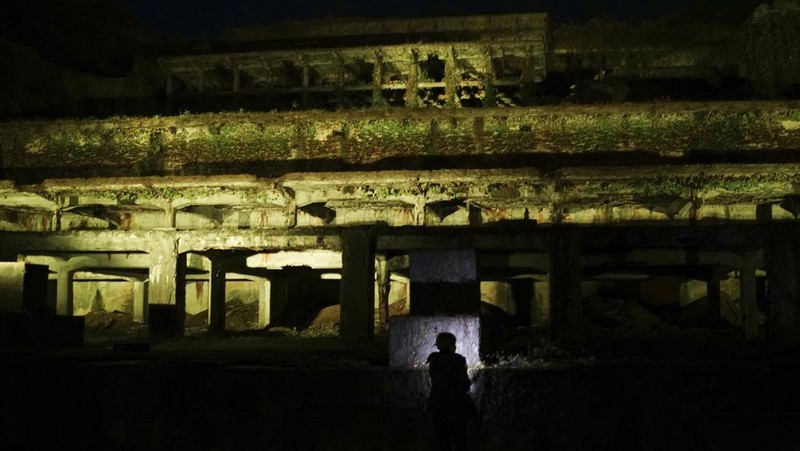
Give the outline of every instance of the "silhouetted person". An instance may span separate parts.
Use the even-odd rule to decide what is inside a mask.
[[[440,350],[429,355],[427,359],[431,384],[430,395],[425,409],[432,413],[434,425],[441,450],[451,451],[456,450],[467,450],[467,422],[476,412],[468,393],[471,383],[467,372],[466,357],[456,353],[456,339],[454,335],[445,331],[437,335],[436,347]]]

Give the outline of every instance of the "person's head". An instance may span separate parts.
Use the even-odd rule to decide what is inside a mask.
[[[456,337],[452,333],[446,332],[442,332],[437,335],[435,344],[437,348],[441,351],[450,352],[455,352],[456,348]]]

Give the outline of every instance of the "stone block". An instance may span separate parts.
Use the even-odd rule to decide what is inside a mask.
[[[48,267],[44,265],[38,265],[19,262],[0,262],[0,309],[7,310],[24,310],[34,312],[46,312],[47,304]]]
[[[478,281],[461,283],[451,283],[447,282],[433,283],[412,283],[410,289],[410,311],[412,315],[424,315],[428,316],[439,315],[464,315],[477,314],[480,310],[480,289]]]
[[[477,280],[477,267],[476,254],[475,250],[427,250],[411,251],[410,256],[410,278],[413,283],[440,282],[463,283]]]
[[[480,283],[477,277],[477,269],[476,254],[474,250],[442,250],[426,251],[414,251],[410,253],[410,310],[412,315],[422,315],[426,316],[441,315],[471,315],[479,313],[480,305]]]
[[[399,316],[391,318],[389,332],[389,356],[390,366],[397,367],[419,367],[425,365],[427,357],[431,352],[436,352],[435,341],[437,334],[443,332],[449,332],[455,335],[457,340],[457,347],[456,352],[465,356],[468,366],[472,367],[480,363],[480,357],[479,353],[481,336],[480,316],[474,316]]]

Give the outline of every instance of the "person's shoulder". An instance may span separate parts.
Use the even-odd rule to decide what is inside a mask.
[[[427,363],[430,363],[435,360],[438,359],[441,353],[437,352],[432,352],[434,353],[429,354],[426,360]]]

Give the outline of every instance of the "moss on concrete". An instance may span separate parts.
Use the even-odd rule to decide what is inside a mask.
[[[572,106],[541,108],[455,110],[371,110],[330,113],[323,112],[189,115],[166,118],[137,118],[102,121],[64,121],[41,123],[13,123],[0,125],[0,144],[6,168],[129,167],[131,176],[152,173],[179,173],[186,165],[208,163],[219,165],[307,159],[316,160],[343,158],[347,162],[366,163],[389,158],[488,154],[627,152],[635,151],[665,156],[690,156],[695,152],[725,160],[728,156],[757,151],[782,151],[788,161],[798,160],[791,151],[800,149],[800,106],[789,103],[730,102],[726,103],[590,106]]]

